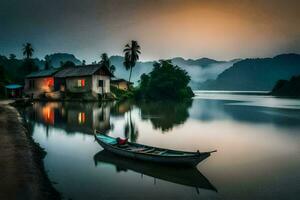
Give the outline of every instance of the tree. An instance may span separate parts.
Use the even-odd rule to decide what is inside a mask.
[[[29,43],[27,43],[23,45],[23,55],[26,56],[26,59],[30,59],[33,55],[34,50],[31,44]]]
[[[26,75],[27,75],[31,73],[39,70],[39,68],[34,62],[32,59],[26,59],[23,61],[23,65],[22,68],[25,76]]]
[[[63,69],[71,67],[75,67],[76,66],[75,63],[74,63],[71,61],[67,61],[65,62],[61,62],[61,68]]]
[[[23,62],[23,66],[22,68],[25,75],[29,74],[35,71],[38,71],[39,68],[38,67],[31,58],[32,58],[34,50],[31,44],[29,43],[27,43],[23,45],[23,54],[26,58]]]
[[[182,69],[177,66],[172,64],[171,60],[161,60],[158,62],[154,63],[152,71],[148,75],[142,74],[140,82],[140,90],[136,93],[141,98],[160,100],[168,99],[173,100],[189,99],[194,95],[191,89],[188,85],[190,81],[190,77],[185,70]]]
[[[49,55],[47,55],[43,58],[45,58],[45,64],[44,69],[47,70],[52,68],[51,64],[51,60]]]
[[[131,42],[131,46],[130,44],[126,44],[125,49],[123,51],[125,54],[125,56],[123,64],[126,69],[126,70],[130,70],[129,78],[128,81],[130,82],[131,79],[132,69],[135,65],[136,63],[139,59],[139,54],[141,53],[140,49],[141,49],[137,41],[132,40]]]
[[[6,81],[6,76],[4,67],[1,65],[0,66],[0,97],[3,96],[4,96],[5,90],[4,86]]]
[[[1,65],[0,66],[0,82],[5,82],[6,80],[6,75],[4,67]]]
[[[106,67],[113,75],[116,69],[114,65],[111,65],[110,59],[109,59],[107,54],[106,53],[102,53],[101,55],[101,59],[100,64],[101,65],[105,67]]]
[[[16,55],[14,54],[10,54],[9,57],[10,60],[12,60],[16,59]]]
[[[82,65],[86,65],[86,60],[82,60]]]

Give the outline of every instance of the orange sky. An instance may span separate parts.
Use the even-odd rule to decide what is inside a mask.
[[[26,41],[32,42],[36,48],[37,57],[53,52],[68,52],[73,53],[80,58],[90,61],[97,60],[101,52],[106,52],[110,54],[122,54],[122,48],[124,44],[132,39],[138,40],[142,47],[142,59],[146,60],[179,56],[190,58],[209,57],[217,59],[229,59],[243,57],[258,57],[271,56],[281,53],[291,52],[300,53],[300,1],[294,0],[209,0],[148,0],[144,1],[134,0],[104,0],[100,1],[92,0],[83,1],[75,0],[56,0],[48,1],[28,0],[24,6],[20,2],[14,5],[14,1],[1,2],[0,9],[0,22],[5,31],[0,34],[3,43],[0,47],[0,54],[11,53],[17,50]],[[13,8],[16,12],[17,16],[8,10]]]

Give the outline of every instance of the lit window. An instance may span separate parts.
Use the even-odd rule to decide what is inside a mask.
[[[82,79],[78,80],[77,84],[79,88],[80,87],[84,87],[85,85],[85,79]]]
[[[47,81],[48,88],[49,87],[53,87],[54,85],[54,80],[51,76],[49,79],[48,77],[46,81]]]
[[[80,112],[78,115],[78,120],[79,124],[81,124],[85,123],[86,117],[84,112]]]

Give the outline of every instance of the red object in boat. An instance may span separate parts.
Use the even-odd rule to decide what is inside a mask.
[[[125,139],[117,138],[117,141],[118,145],[123,145],[127,143],[128,139],[127,138]]]

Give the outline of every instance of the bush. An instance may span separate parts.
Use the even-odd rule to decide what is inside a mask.
[[[190,77],[186,71],[177,66],[173,65],[171,61],[167,60],[162,60],[153,65],[154,67],[152,71],[148,75],[142,74],[139,88],[136,92],[136,97],[138,98],[159,100],[163,99],[176,100],[190,98],[194,96],[194,95],[191,89],[188,85],[190,81]]]
[[[111,86],[110,88],[111,92],[115,95],[118,100],[122,100],[131,99],[136,95],[134,95],[135,93],[134,89],[128,90],[127,91],[116,88],[118,87]]]

